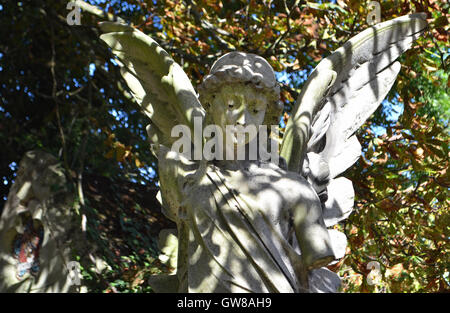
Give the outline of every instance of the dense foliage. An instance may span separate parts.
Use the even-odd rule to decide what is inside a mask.
[[[155,232],[146,230],[145,217],[158,210],[156,201],[142,208],[136,193],[140,184],[154,189],[157,184],[157,163],[149,151],[145,133],[146,118],[131,97],[110,52],[98,38],[97,22],[118,17],[150,35],[181,64],[196,87],[217,57],[232,50],[251,52],[264,56],[278,73],[286,113],[279,126],[283,128],[295,99],[307,76],[318,62],[359,32],[367,28],[368,1],[322,1],[276,0],[254,1],[166,0],[88,1],[109,14],[84,9],[80,26],[69,26],[66,21],[66,1],[8,1],[0,3],[0,143],[2,150],[0,157],[0,203],[5,200],[21,158],[26,151],[39,147],[60,157],[77,192],[81,215],[88,216],[91,237],[114,254],[105,258],[112,267],[102,277],[85,271],[94,290],[117,291],[148,291],[144,276],[165,269],[157,262],[154,241]],[[345,258],[330,268],[344,276],[343,291],[431,292],[449,290],[449,221],[448,124],[450,109],[448,73],[448,30],[449,4],[435,0],[380,1],[382,21],[414,12],[427,12],[431,29],[401,58],[402,68],[396,83],[381,107],[358,133],[364,152],[357,164],[347,171],[346,176],[352,179],[356,193],[355,211],[348,220],[337,226],[347,234],[349,244]],[[367,284],[371,260],[380,263],[381,284]],[[107,243],[116,228],[122,239],[113,247]],[[100,179],[107,179],[110,189],[90,188]],[[108,228],[108,219],[120,219]],[[130,249],[113,249],[121,245]],[[104,214],[116,210],[118,214]]]

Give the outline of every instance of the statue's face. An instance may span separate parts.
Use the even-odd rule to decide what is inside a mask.
[[[252,125],[256,128],[256,132],[259,130],[259,126],[263,124],[268,102],[267,98],[263,92],[259,92],[252,87],[247,85],[236,84],[223,86],[219,93],[217,93],[212,101],[210,112],[207,114],[211,114],[214,124],[222,128],[225,135],[227,128],[232,131],[232,136],[235,145],[240,144],[246,144],[255,138],[246,132],[244,142],[238,142],[235,132],[238,125],[245,127]]]

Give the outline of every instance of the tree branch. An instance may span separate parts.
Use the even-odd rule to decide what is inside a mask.
[[[195,20],[197,24],[205,29],[219,44],[219,45],[222,49],[229,50],[234,50],[234,47],[229,43],[220,37],[219,38],[218,34],[223,35],[221,36],[231,37],[231,34],[224,30],[219,28],[214,27],[211,23],[203,19],[198,10],[197,6],[190,0],[186,0],[186,6],[190,6],[191,8],[190,10],[193,14]]]
[[[100,18],[107,20],[111,22],[117,22],[126,23],[126,21],[121,18],[109,13],[103,11],[99,8],[93,5],[87,3],[81,0],[76,0],[75,2],[82,10],[87,12]]]
[[[263,54],[264,56],[268,56],[276,47],[287,35],[290,32],[291,28],[290,20],[292,13],[294,10],[299,4],[300,0],[296,0],[294,4],[290,10],[288,9],[286,1],[284,0],[285,12],[286,10],[287,16],[287,27],[285,31],[285,32],[278,37],[275,42],[273,42],[271,46],[269,46]]]

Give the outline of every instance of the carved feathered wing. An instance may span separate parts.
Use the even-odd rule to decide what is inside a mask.
[[[104,22],[99,24],[103,33],[100,37],[111,49],[120,61],[121,73],[131,90],[134,97],[145,113],[150,117],[152,124],[147,129],[152,143],[170,146],[176,138],[171,138],[171,130],[176,125],[187,125],[193,134],[193,121],[196,116],[204,118],[205,112],[200,103],[189,79],[181,67],[172,59],[168,53],[151,38],[140,31],[128,25],[114,22]]]
[[[319,161],[328,164],[329,173],[314,173],[314,163],[306,164],[315,175],[331,179],[335,178],[356,162],[361,154],[361,147],[354,133],[375,111],[393,85],[400,68],[400,63],[395,60],[405,51],[410,48],[412,44],[423,32],[427,26],[426,15],[419,13],[397,18],[371,27],[352,38],[340,48],[319,63],[307,81],[300,95],[287,126],[281,149],[281,154],[287,161],[289,170],[300,172],[304,166],[303,161],[308,158],[306,154],[314,153]],[[321,182],[316,180],[316,185]]]
[[[402,66],[396,60],[403,52],[410,48],[412,44],[423,32],[427,25],[424,14],[413,14],[382,23],[370,28],[353,38],[319,65],[337,71],[337,76],[324,105],[330,107],[330,113],[323,109],[317,116],[317,123],[313,123],[313,131],[319,127],[324,115],[330,116],[330,124],[325,134],[323,151],[319,145],[312,142],[308,142],[308,152],[318,152],[328,162],[330,169],[330,178],[336,177],[357,161],[361,153],[361,147],[354,133],[375,111],[390,90]]]
[[[290,119],[287,124],[281,148],[281,156],[286,159],[289,170],[303,173],[315,188],[323,202],[323,215],[326,226],[331,226],[348,217],[353,208],[354,192],[351,181],[343,177],[335,178],[357,161],[361,154],[361,147],[354,133],[375,111],[390,90],[397,76],[401,66],[396,60],[403,52],[410,48],[412,44],[424,31],[427,25],[426,14],[421,13],[400,17],[371,27],[352,38],[340,48],[319,63],[308,79],[298,99]],[[345,254],[345,238],[337,234],[331,234],[333,246],[339,247],[335,253],[341,257]]]
[[[287,126],[281,149],[281,154],[286,160],[290,170],[300,171],[306,152],[317,152],[330,164],[330,177],[336,177],[355,162],[360,154],[360,149],[353,134],[371,115],[383,100],[393,84],[400,69],[400,65],[396,60],[403,52],[410,48],[413,41],[422,34],[427,25],[425,14],[419,13],[397,18],[371,27],[352,38],[340,48],[319,63],[308,79],[299,97]]]

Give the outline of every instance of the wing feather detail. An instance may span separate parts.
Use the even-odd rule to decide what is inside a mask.
[[[99,24],[103,33],[100,37],[112,50],[113,54],[120,60],[121,73],[137,102],[145,113],[152,121],[153,132],[158,134],[159,143],[170,144],[177,139],[170,136],[172,127],[179,124],[186,125],[193,131],[193,121],[196,116],[204,118],[205,112],[189,79],[183,70],[157,42],[142,32],[130,26],[114,22],[104,22]]]
[[[331,226],[348,217],[352,210],[354,193],[351,181],[338,177],[358,160],[361,154],[361,146],[354,134],[376,110],[393,85],[401,67],[400,63],[396,61],[399,56],[411,47],[412,43],[423,34],[427,26],[426,14],[418,13],[401,17],[375,25],[353,37],[340,48],[319,63],[306,82],[297,101],[287,125],[281,148],[281,154],[286,160],[289,170],[299,172],[301,171],[322,190],[326,186],[327,197],[323,197],[324,215],[327,227]],[[324,171],[313,170],[315,160],[328,165],[329,176],[317,177],[308,177],[320,174]],[[308,160],[308,156],[314,155],[314,159]]]

